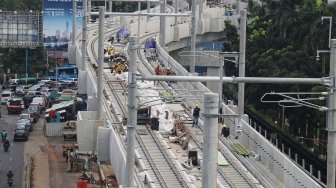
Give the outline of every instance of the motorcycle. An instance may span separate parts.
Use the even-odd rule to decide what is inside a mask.
[[[88,176],[81,175],[79,178],[79,180],[87,180],[89,184],[90,183],[95,184],[95,180],[92,174],[88,177]]]
[[[6,136],[2,136],[2,142],[4,142],[6,138]]]
[[[9,148],[9,145],[4,145],[3,148],[4,146],[4,151],[7,152],[8,152]]]
[[[8,178],[7,182],[8,184],[8,186],[12,186],[13,184],[13,178]]]

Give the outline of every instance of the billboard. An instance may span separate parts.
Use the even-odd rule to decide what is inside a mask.
[[[36,12],[28,11],[30,12],[7,11],[0,11],[0,47],[5,48],[34,48],[43,44],[42,35],[42,16],[40,12]]]
[[[67,51],[68,49],[68,43],[71,39],[72,33],[72,14],[73,0],[43,0],[43,40],[45,48],[54,50]],[[76,24],[77,28],[82,28],[82,0],[76,0],[77,4],[76,17]]]

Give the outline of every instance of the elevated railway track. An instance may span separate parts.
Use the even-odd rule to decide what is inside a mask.
[[[145,126],[138,125],[136,137],[137,143],[136,149],[137,154],[141,156],[141,160],[146,167],[151,179],[151,184],[160,187],[189,187],[188,185],[180,173],[180,169],[176,168],[176,164],[161,142],[157,137],[158,132],[152,130]],[[225,167],[218,167],[218,183],[220,187],[263,187],[252,175],[245,172],[246,170],[242,165],[238,165],[239,161],[232,155],[227,155],[228,150],[226,149],[224,153],[222,149],[222,155],[224,155],[229,162]],[[104,72],[103,76],[105,85],[104,94],[111,93],[113,94],[109,98],[115,101],[117,105],[113,105],[114,110],[111,112],[119,112],[113,116],[127,117],[127,106],[125,97],[127,97],[127,89],[124,81],[114,80],[108,73]],[[159,63],[158,61],[148,62],[144,57],[143,51],[139,48],[137,52],[139,60],[139,73],[144,75],[153,74],[154,66]],[[90,52],[90,70],[97,74],[96,64],[97,58],[96,48],[97,44],[97,36],[90,42],[91,45],[90,49],[94,49]],[[202,144],[196,140],[203,140],[194,135],[192,143],[199,151],[202,151]],[[172,90],[172,85],[168,86],[167,82],[160,82],[160,86],[157,86],[162,90]],[[110,36],[115,34],[117,30],[110,30],[105,33],[105,41],[107,41]],[[140,37],[140,42],[142,46],[145,40],[156,35],[151,34]],[[173,87],[176,89],[179,88],[180,83],[175,83]],[[177,71],[177,75],[184,74]],[[168,65],[169,67],[173,67],[175,65]],[[186,91],[179,90],[185,94]],[[176,94],[180,92],[172,91]],[[194,83],[190,83],[191,85],[195,85]],[[195,90],[198,86],[194,86]]]
[[[180,167],[184,161],[176,161],[176,157],[172,156],[171,152],[168,153],[167,142],[163,142],[159,132],[151,130],[147,126],[139,125],[135,128],[137,132],[136,137],[136,172],[141,172],[146,171],[147,180],[140,187],[200,187],[194,184],[193,185]],[[218,187],[284,187],[278,180],[259,164],[251,157],[243,157],[237,154],[232,147],[235,141],[219,139],[218,149],[222,156],[224,156],[228,164],[224,166],[218,166],[217,181]],[[125,123],[121,121],[127,117],[127,88],[125,82],[117,79],[110,71],[105,69],[103,76],[104,107],[107,113],[107,118],[113,127],[119,131],[121,140],[124,140],[124,147],[126,146],[125,141],[126,128]],[[186,82],[168,83],[161,80],[155,89],[158,91],[168,91],[175,97],[179,96],[182,101],[181,105],[184,109],[184,116],[190,117],[190,111],[195,104],[202,106],[202,98],[204,94],[210,92],[206,87],[199,87],[203,83],[191,82]],[[175,70],[176,75],[185,76],[190,74],[179,65],[175,64],[158,51],[158,56],[164,59],[148,61],[144,56],[143,50],[140,47],[137,51],[138,59],[138,73],[144,75],[153,75],[155,66],[163,62],[166,66]],[[88,58],[87,68],[91,75],[97,78],[97,59],[98,43],[97,36],[93,36],[89,41],[87,50]],[[202,155],[203,144],[201,141],[203,138],[203,127],[201,123],[199,128],[188,131],[191,136],[190,144]],[[145,40],[151,37],[158,35],[158,33],[142,35],[138,42],[142,46]],[[105,31],[105,41],[117,32],[117,28]]]

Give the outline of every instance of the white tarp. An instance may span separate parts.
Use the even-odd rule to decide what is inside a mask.
[[[50,110],[54,109],[53,110],[59,111],[57,110],[60,109],[68,107],[74,104],[74,102],[72,99],[71,101],[67,101],[58,103],[57,104],[53,104],[51,108],[47,109],[46,112],[47,114]]]
[[[139,108],[142,105],[147,106],[151,106],[151,112],[150,117],[158,117],[159,119],[159,131],[162,132],[169,132],[173,129],[174,125],[174,118],[172,117],[173,113],[172,112],[161,99],[161,98],[158,91],[154,86],[153,82],[151,81],[146,81],[137,83],[138,87],[139,104]]]
[[[180,111],[184,110],[182,106],[179,104],[165,104],[162,100],[160,96],[159,92],[155,86],[153,81],[144,81],[140,82],[141,81],[137,82],[138,92],[139,105],[137,106],[140,108],[147,106],[151,106],[151,112],[150,117],[158,117],[159,119],[159,131],[162,132],[169,132],[173,129],[174,125],[174,121],[173,114],[174,111]],[[127,84],[128,73],[126,72],[127,73],[117,74],[115,75],[117,79],[122,80]],[[166,118],[166,114],[168,114],[168,117]]]

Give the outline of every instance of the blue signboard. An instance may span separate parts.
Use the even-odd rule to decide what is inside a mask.
[[[68,43],[71,39],[72,31],[72,14],[73,0],[43,0],[43,33],[44,45],[46,49],[62,50],[67,51],[68,47]],[[76,24],[77,28],[82,27],[82,0],[76,0],[77,4],[77,13],[76,18],[77,16]]]

